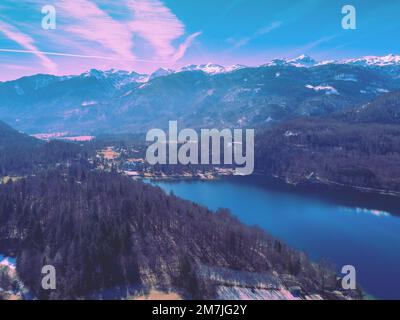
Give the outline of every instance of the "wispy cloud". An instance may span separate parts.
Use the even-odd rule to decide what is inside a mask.
[[[172,59],[176,61],[182,58],[187,49],[200,34],[200,31],[189,36],[183,44],[177,49],[173,46],[173,41],[183,36],[185,32],[185,26],[176,16],[176,15],[159,0],[127,0],[128,7],[132,10],[135,19],[129,24],[132,31],[151,44],[159,58],[166,59]]]
[[[62,0],[57,3],[57,8],[69,16],[74,21],[64,28],[66,32],[74,34],[82,39],[99,44],[105,49],[109,50],[123,59],[134,59],[135,57],[132,51],[133,45],[132,33],[123,22],[120,22],[113,19],[104,11],[99,8],[95,3],[87,0],[76,0],[72,1],[68,0]]]
[[[183,57],[185,54],[187,49],[192,45],[196,38],[202,34],[202,32],[197,32],[191,35],[180,45],[173,58],[174,62],[178,61],[183,58]]]
[[[1,41],[0,52],[6,53],[29,54],[33,55],[40,60],[37,70],[61,74],[84,71],[88,68],[115,68],[128,69],[133,68],[148,72],[162,65],[173,65],[184,57],[188,49],[202,32],[187,34],[185,24],[160,0],[126,0],[113,3],[97,0],[60,0],[55,4],[57,12],[57,29],[52,31],[45,31],[28,19],[24,20],[19,18],[23,13],[31,12],[32,3],[18,7],[17,18],[13,15],[1,13],[0,20],[8,22],[0,22],[0,35],[4,34],[6,39],[12,40],[22,47],[8,47],[8,42]],[[13,1],[4,0],[5,11],[11,12]],[[35,0],[37,6],[46,4],[46,0]]]
[[[57,65],[46,56],[46,55],[39,51],[35,44],[35,41],[29,36],[21,32],[13,26],[6,23],[0,20],[0,32],[4,34],[7,38],[17,43],[22,47],[31,52],[40,60],[42,65],[49,71],[53,72],[57,70]]]
[[[310,51],[315,48],[319,47],[322,44],[327,43],[331,41],[336,38],[337,38],[338,35],[336,34],[333,35],[325,36],[318,39],[309,43],[305,44],[304,46],[300,47],[293,51],[289,53],[289,56],[294,56],[300,54],[306,53]]]
[[[58,52],[38,51],[24,50],[12,49],[8,49],[0,48],[0,52],[19,53],[23,53],[39,55],[40,54],[47,56],[48,55],[53,56],[68,57],[81,58],[94,59],[107,60],[116,61],[120,61],[120,58],[113,56],[107,56],[91,55],[75,54]],[[147,59],[131,58],[133,59],[127,59],[126,61],[147,62],[154,63],[152,62],[168,63],[169,61],[163,61]]]
[[[252,41],[260,37],[269,33],[278,28],[282,25],[282,22],[278,21],[274,21],[276,22],[273,22],[269,25],[259,29],[255,33],[250,36],[238,39],[232,38],[227,39],[227,41],[233,45],[231,49],[237,49],[246,45]]]
[[[177,48],[173,42],[185,35],[185,26],[170,9],[158,0],[127,0],[124,2],[127,14],[124,19],[111,17],[107,12],[99,7],[93,0],[59,0],[57,4],[58,16],[63,17],[63,24],[57,30],[57,35],[49,34],[48,40],[57,40],[58,47],[67,47],[73,43],[77,45],[79,51],[85,51],[84,56],[77,52],[73,54],[65,54],[65,56],[89,57],[93,56],[87,52],[98,50],[103,58],[116,59],[130,61],[138,61],[134,52],[134,35],[139,36],[153,47],[156,56],[148,61],[165,60],[178,60],[183,57],[187,49],[201,33],[197,32],[188,36]],[[36,46],[32,46],[34,40],[30,37],[15,30],[3,22],[3,33],[7,32],[9,38],[17,39],[24,47],[29,52],[42,56],[50,53],[38,50]],[[95,43],[97,49],[93,48]]]
[[[33,68],[28,66],[13,64],[7,63],[9,64],[0,64],[0,68],[3,69],[17,70],[24,71],[31,71],[35,69]]]

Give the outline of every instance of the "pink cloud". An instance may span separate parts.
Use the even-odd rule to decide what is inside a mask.
[[[132,33],[123,22],[116,21],[110,17],[107,13],[102,10],[95,4],[87,0],[76,0],[72,1],[68,0],[62,0],[57,3],[57,8],[61,10],[74,20],[74,22],[65,27],[65,31],[72,33],[83,39],[94,42],[101,45],[104,48],[111,51],[122,59],[131,60],[136,59],[132,51],[133,46]]]
[[[18,50],[11,48],[0,49],[0,53],[9,54],[32,54],[39,58],[41,63],[36,66],[29,66],[34,69],[28,73],[41,72],[48,72],[54,74],[70,74],[83,72],[91,68],[104,69],[110,68],[132,70],[140,72],[150,72],[161,66],[171,66],[183,58],[187,50],[201,33],[197,32],[185,37],[185,26],[174,13],[159,0],[126,0],[105,6],[101,6],[93,0],[60,0],[55,4],[57,11],[57,29],[49,32],[27,23],[19,22],[13,26],[0,22],[0,34],[4,33],[6,37],[18,43],[22,48]],[[18,70],[14,68],[8,68],[7,76],[0,74],[1,79],[8,79],[17,76],[24,75],[30,70]],[[39,50],[34,42],[39,43],[39,39],[47,50]],[[136,43],[135,37],[140,38]],[[22,63],[28,66],[27,61]]]
[[[196,32],[188,37],[179,47],[174,56],[174,61],[179,61],[185,54],[187,49],[190,47],[197,37],[201,35],[201,32]]]
[[[4,22],[0,21],[0,30],[6,37],[15,42],[27,50],[31,51],[41,62],[41,63],[48,71],[55,72],[58,66],[52,61],[44,54],[34,45],[35,41],[29,36],[21,32],[14,27]]]
[[[22,71],[31,71],[35,70],[35,69],[28,66],[13,64],[0,64],[0,68],[2,69],[6,69]]]
[[[186,50],[200,33],[196,33],[190,36],[177,50],[174,46],[172,42],[185,34],[185,27],[181,21],[176,16],[176,15],[159,0],[127,0],[128,7],[133,11],[134,19],[130,25],[132,31],[136,33],[142,38],[150,43],[154,49],[158,57],[162,59],[171,59],[173,63],[183,57]]]

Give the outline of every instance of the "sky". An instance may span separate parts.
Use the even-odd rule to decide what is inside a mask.
[[[24,76],[40,73],[59,75],[79,74],[93,68],[102,70],[119,69],[144,73],[151,73],[160,67],[176,69],[189,64],[215,63],[225,65],[240,64],[252,66],[265,63],[275,58],[292,58],[305,53],[319,60],[332,60],[370,55],[400,54],[400,0],[233,0],[57,0],[0,0],[0,81],[12,80]],[[355,30],[342,29],[343,5],[353,5],[356,9],[357,26]],[[46,14],[41,11],[45,5],[53,5],[56,13],[56,29],[42,28],[42,21]]]

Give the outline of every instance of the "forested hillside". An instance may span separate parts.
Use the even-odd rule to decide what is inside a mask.
[[[400,91],[396,91],[382,95],[368,103],[339,115],[338,118],[352,123],[369,123],[392,124],[400,125]]]
[[[80,298],[107,289],[134,286],[144,288],[158,287],[167,290],[174,288],[188,297],[215,298],[215,289],[211,283],[197,278],[196,270],[204,266],[215,268],[220,267],[239,272],[254,272],[268,274],[291,275],[290,282],[299,284],[305,294],[318,293],[327,298],[336,286],[335,273],[312,264],[304,255],[292,250],[260,230],[242,225],[225,210],[213,213],[204,208],[164,193],[160,189],[113,174],[86,171],[78,167],[71,167],[68,172],[51,171],[36,177],[22,180],[16,183],[9,183],[0,187],[0,251],[17,258],[17,271],[23,282],[40,298]],[[43,291],[41,287],[41,267],[47,264],[55,265],[57,272],[57,291]]]
[[[5,176],[23,176],[35,172],[54,167],[62,163],[83,162],[87,162],[90,152],[88,147],[84,148],[76,144],[59,141],[44,142],[24,134],[18,132],[0,120],[0,177]]]
[[[400,128],[396,125],[388,125],[377,123],[358,123],[326,119],[299,119],[283,124],[259,134],[256,140],[256,170],[260,173],[277,176],[292,184],[305,184],[320,183],[341,186],[351,186],[370,189],[377,191],[400,191],[400,179],[398,166],[400,159]]]

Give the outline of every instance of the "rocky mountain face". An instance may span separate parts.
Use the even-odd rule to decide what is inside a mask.
[[[8,82],[0,83],[0,118],[19,129],[29,133],[69,132],[75,134],[93,134],[105,132],[115,133],[122,132],[143,132],[155,127],[165,128],[170,120],[178,120],[182,126],[188,126],[196,128],[211,127],[261,127],[301,116],[324,116],[363,104],[380,95],[400,88],[400,79],[395,71],[398,65],[395,55],[384,64],[353,61],[319,63],[307,56],[301,56],[295,59],[277,60],[265,65],[253,68],[241,66],[225,67],[213,64],[190,66],[177,71],[161,69],[150,76],[116,70],[106,71],[93,70],[78,76],[58,77],[47,75],[37,75]]]

